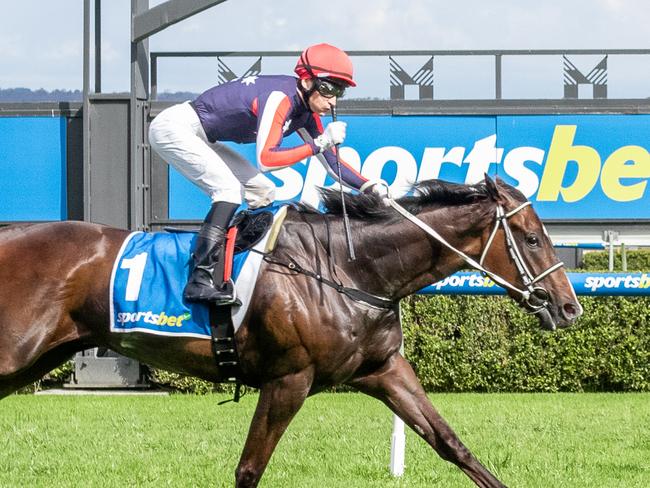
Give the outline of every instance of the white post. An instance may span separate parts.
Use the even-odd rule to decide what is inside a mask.
[[[402,476],[404,472],[405,462],[405,423],[396,415],[394,415],[393,422],[393,430],[391,443],[390,471],[393,476],[398,477]],[[404,351],[403,342],[400,348],[400,352],[402,355]],[[400,307],[400,327],[401,325],[401,305]]]
[[[392,475],[396,477],[402,476],[404,472],[405,458],[405,429],[404,422],[396,415],[394,415],[391,447],[390,470]]]

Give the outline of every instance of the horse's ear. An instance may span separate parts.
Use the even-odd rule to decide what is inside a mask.
[[[500,176],[496,176],[496,182],[499,187],[501,187],[507,185],[507,184]]]
[[[497,177],[497,182],[496,182],[489,177],[487,173],[485,173],[484,181],[486,188],[488,194],[490,198],[496,201],[499,200],[500,194],[498,186],[498,182],[500,178]]]

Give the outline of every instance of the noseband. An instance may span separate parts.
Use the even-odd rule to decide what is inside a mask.
[[[495,224],[485,247],[478,262],[450,244],[437,232],[428,225],[402,207],[393,198],[388,198],[387,203],[403,216],[435,239],[441,244],[461,257],[468,264],[489,277],[496,283],[519,294],[521,298],[521,302],[530,312],[535,314],[540,312],[548,307],[550,295],[546,289],[536,284],[550,274],[563,266],[564,262],[558,262],[536,276],[531,273],[524,260],[508,223],[509,218],[531,204],[529,200],[506,214],[501,204],[497,203],[496,209]],[[492,244],[500,226],[503,227],[506,240],[506,245],[510,255],[515,264],[525,289],[521,289],[495,273],[486,269],[482,264]]]

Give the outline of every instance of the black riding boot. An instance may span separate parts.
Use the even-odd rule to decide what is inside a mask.
[[[200,230],[195,243],[193,255],[194,268],[182,295],[186,301],[193,302],[207,301],[222,304],[234,303],[235,298],[232,282],[223,283],[223,262],[225,258],[225,243],[226,227],[238,205],[225,202],[218,202],[213,205]]]

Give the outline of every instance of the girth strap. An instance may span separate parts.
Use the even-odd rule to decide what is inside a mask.
[[[241,395],[241,379],[242,375],[234,335],[234,329],[231,317],[231,305],[219,306],[210,303],[209,307],[210,325],[212,340],[212,349],[219,371],[220,376],[219,383],[235,383],[235,391],[233,401],[238,403]],[[225,403],[228,401],[220,402],[220,404]]]

